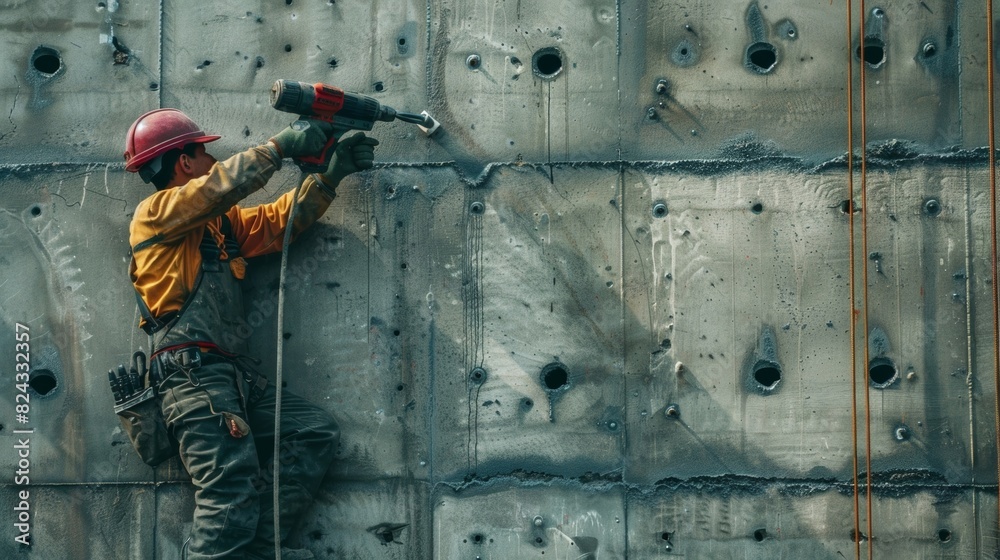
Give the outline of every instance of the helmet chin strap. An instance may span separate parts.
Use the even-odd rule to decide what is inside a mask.
[[[141,167],[138,171],[139,176],[145,183],[149,184],[162,170],[162,154],[160,154]]]

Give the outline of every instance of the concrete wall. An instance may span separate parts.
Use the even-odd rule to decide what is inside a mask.
[[[124,133],[138,114],[156,107],[178,107],[223,139],[210,146],[217,158],[265,141],[294,118],[269,107],[268,91],[276,78],[331,83],[402,110],[429,110],[444,126],[433,139],[405,123],[377,124],[378,168],[348,179],[328,213],[291,249],[284,338],[286,387],[330,409],[342,425],[344,446],[298,538],[321,558],[851,558],[961,558],[993,558],[997,551],[997,435],[987,111],[986,24],[983,6],[941,1],[868,3],[862,65],[857,4],[848,48],[847,7],[840,2],[438,1],[319,0],[182,2],[0,0],[0,338],[0,543],[0,558],[177,558],[193,509],[192,489],[177,459],[153,470],[139,461],[119,428],[104,374],[145,344],[126,271],[130,214],[151,189],[122,168]],[[254,261],[246,287],[250,341],[269,365],[275,363],[277,258]],[[31,334],[28,422],[18,422],[17,346],[18,323]],[[848,86],[853,89],[855,163],[860,162],[862,124],[869,147],[865,173],[848,174]],[[248,202],[270,201],[299,181],[290,164]],[[31,547],[16,543],[21,501],[28,504]],[[19,454],[28,454],[28,482],[19,477]],[[861,113],[860,67],[865,69],[865,114]],[[854,514],[865,537],[855,553]],[[864,488],[871,459],[872,504]]]

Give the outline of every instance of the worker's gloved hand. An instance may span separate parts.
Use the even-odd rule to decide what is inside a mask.
[[[372,168],[374,160],[374,147],[379,144],[378,140],[367,136],[362,132],[358,132],[352,136],[339,141],[326,171],[320,176],[328,186],[335,188],[343,178],[350,174]]]
[[[324,121],[309,119],[299,119],[270,139],[276,147],[281,158],[295,158],[317,154],[321,152],[333,130],[333,125]]]

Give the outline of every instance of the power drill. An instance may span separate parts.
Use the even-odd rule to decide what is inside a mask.
[[[270,101],[274,109],[299,115],[303,118],[319,119],[333,124],[334,132],[319,155],[302,157],[294,160],[304,172],[318,172],[326,169],[337,142],[344,133],[350,130],[370,131],[377,121],[390,122],[396,119],[417,124],[429,136],[438,129],[439,123],[425,111],[420,114],[401,112],[381,104],[377,100],[361,94],[347,92],[337,87],[321,83],[311,84],[297,81],[277,80],[271,89]]]

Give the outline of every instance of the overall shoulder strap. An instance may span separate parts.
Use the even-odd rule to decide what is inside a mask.
[[[154,317],[151,311],[139,292],[134,283],[132,284],[140,315],[144,321],[143,330],[151,336],[155,333],[171,326],[186,310],[200,286],[204,273],[204,266],[200,266],[192,289],[180,310],[169,312],[158,318]],[[210,232],[206,226],[200,247],[203,263],[211,253],[210,246],[215,248],[214,256],[217,260],[219,254],[218,249]],[[223,215],[223,225],[228,224],[228,218]],[[130,258],[134,264],[134,255]]]

